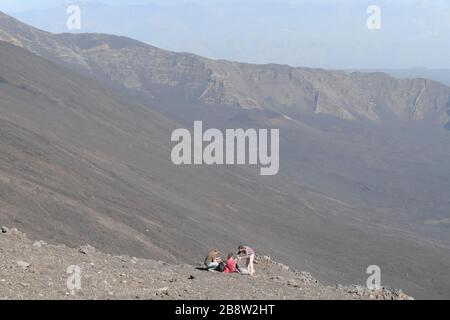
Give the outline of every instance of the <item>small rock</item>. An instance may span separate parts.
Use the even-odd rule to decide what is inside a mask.
[[[353,293],[357,294],[358,296],[362,296],[364,293],[364,288],[360,286],[355,286],[353,290]]]
[[[196,278],[192,275],[191,275],[187,278],[190,280],[192,280]]]
[[[8,233],[9,231],[9,229],[7,227],[3,226],[1,226],[0,229],[1,233]]]
[[[96,252],[96,249],[90,245],[88,244],[83,246],[78,249],[79,253],[85,254],[89,255],[87,254],[92,254]]]
[[[41,242],[39,241],[35,241],[37,242],[34,242],[32,246],[36,248],[41,248],[42,246]]]
[[[300,283],[296,282],[298,281],[293,280],[289,280],[287,284],[288,286],[292,286],[292,287],[296,288],[300,287]]]
[[[27,269],[30,265],[30,264],[24,261],[20,261],[22,260],[18,261],[17,260],[17,265],[20,267],[24,269]]]
[[[120,261],[124,262],[128,262],[128,257],[124,256],[119,256],[118,259],[119,257]]]
[[[395,290],[393,294],[396,299],[401,300],[414,300],[414,298],[407,295],[400,289],[396,289],[398,290]]]

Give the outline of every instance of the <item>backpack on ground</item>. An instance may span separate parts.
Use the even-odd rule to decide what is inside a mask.
[[[224,272],[225,266],[226,266],[225,262],[220,262],[216,270],[219,272]]]

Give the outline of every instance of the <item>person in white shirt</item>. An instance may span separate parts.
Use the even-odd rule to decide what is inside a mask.
[[[238,248],[238,261],[245,258],[247,259],[247,264],[246,268],[247,268],[249,274],[252,275],[255,273],[254,267],[254,263],[255,251],[251,248],[247,246],[241,245]]]

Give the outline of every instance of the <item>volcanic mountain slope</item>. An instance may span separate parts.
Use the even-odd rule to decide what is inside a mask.
[[[128,38],[101,34],[52,34],[38,30],[0,13],[0,39],[25,48],[52,61],[64,64],[102,80],[114,83],[119,87],[129,89],[127,94],[134,94],[147,101],[154,101],[167,114],[172,107],[181,112],[191,105],[220,105],[250,109],[262,109],[280,112],[294,118],[304,114],[324,114],[341,119],[354,120],[368,120],[374,122],[385,122],[393,118],[403,120],[424,120],[440,127],[449,124],[450,88],[426,79],[399,80],[382,73],[350,73],[303,68],[295,68],[284,65],[255,65],[224,61],[215,61],[190,54],[168,52]]]
[[[68,241],[76,242],[89,234],[96,234],[99,242],[110,243],[111,239],[104,236],[102,229],[119,228],[124,240],[130,236],[128,246],[135,247],[143,246],[165,257],[169,256],[148,240],[139,237],[116,221],[114,216],[120,212],[139,210],[139,205],[143,200],[135,198],[141,191],[142,186],[132,185],[129,180],[140,181],[146,173],[137,171],[133,166],[140,162],[153,163],[165,147],[164,143],[169,122],[151,111],[126,104],[109,91],[105,90],[88,80],[77,76],[21,49],[2,42],[0,46],[0,123],[1,148],[0,161],[1,219],[13,220],[35,230],[36,234],[44,234],[49,238],[65,235]],[[115,205],[118,211],[112,210]]]
[[[393,198],[394,204],[387,206],[402,211],[398,201],[416,202],[406,210],[431,212],[434,216],[421,218],[422,222],[445,219],[442,214],[448,211],[448,194],[442,191],[448,184],[447,174],[448,138],[439,128],[449,128],[450,88],[426,79],[399,80],[382,73],[350,73],[275,65],[254,65],[223,61],[215,61],[189,54],[168,52],[128,38],[101,34],[52,34],[34,28],[0,13],[0,38],[98,80],[137,102],[147,106],[186,126],[192,126],[193,120],[205,120],[205,126],[222,127],[272,127],[283,128],[282,150],[284,163],[280,168],[295,184],[310,187],[328,196],[349,202],[357,202],[365,207],[384,206],[387,198]],[[367,196],[363,190],[377,191]],[[446,235],[440,239],[450,240]]]
[[[188,54],[169,53],[129,39],[103,35],[53,35],[37,30],[1,14],[0,35],[6,40],[100,81],[105,87],[16,47],[0,43],[1,146],[0,160],[1,222],[21,228],[33,238],[60,242],[73,246],[90,243],[105,251],[168,260],[196,261],[211,247],[234,247],[241,242],[296,268],[313,272],[320,281],[364,284],[367,265],[380,264],[385,286],[402,288],[420,298],[449,297],[450,234],[446,220],[450,206],[450,144],[447,133],[439,127],[445,124],[449,88],[424,80],[398,81],[381,74],[367,75],[273,66],[257,66],[209,60]],[[280,175],[268,178],[260,177],[253,167],[175,167],[170,160],[170,132],[179,126],[149,109],[157,110],[184,124],[200,118],[217,127],[276,127],[282,129]],[[378,101],[374,109],[382,121],[358,116],[356,100],[365,102],[367,92]],[[286,70],[309,81],[297,81],[290,94],[298,98],[296,104],[280,103],[279,91],[288,88]],[[358,122],[344,115],[336,106],[328,116],[322,111],[330,99],[343,103],[356,102],[347,110]],[[256,104],[243,102],[242,96],[261,100]],[[408,121],[421,118],[414,108],[424,110],[424,121]],[[254,95],[245,88],[259,88]],[[121,93],[129,99],[117,96],[112,89]],[[145,102],[146,109],[132,102]],[[216,76],[225,78],[213,85]],[[366,78],[367,87],[357,82]]]
[[[89,243],[108,252],[121,253],[162,260],[196,262],[211,247],[234,248],[239,242],[252,243],[257,250],[326,276],[331,283],[333,279],[344,279],[358,283],[364,282],[367,263],[375,256],[380,261],[388,261],[388,256],[399,255],[398,259],[391,262],[402,271],[402,264],[421,265],[428,260],[434,262],[427,274],[432,277],[447,265],[444,248],[435,248],[435,244],[421,244],[398,238],[395,246],[387,244],[392,240],[380,238],[378,232],[364,232],[353,222],[327,216],[326,210],[316,210],[322,207],[321,196],[307,193],[298,186],[293,190],[284,189],[284,180],[266,180],[254,174],[253,169],[220,167],[176,167],[170,161],[169,138],[173,123],[146,108],[126,103],[110,91],[88,80],[17,47],[1,42],[0,47],[0,112],[1,116],[0,137],[0,222],[21,227],[33,238],[53,242],[62,242],[72,247]],[[434,289],[427,284],[417,285],[415,281],[420,277],[414,274],[414,280],[401,281],[393,269],[385,278],[387,284],[421,292],[423,296],[432,295]],[[355,269],[348,269],[348,259],[354,259],[350,254],[342,254],[342,248],[353,248],[363,259],[350,260]],[[364,256],[361,242],[371,246],[373,257]],[[341,268],[349,270],[343,278],[336,275]],[[410,251],[418,252],[412,261],[405,254]],[[350,214],[342,207],[341,214]]]
[[[74,250],[63,245],[49,245],[42,241],[30,241],[23,233],[1,226],[0,239],[0,299],[156,299],[160,300],[169,299],[197,300],[250,299],[348,299],[407,300],[413,299],[400,290],[390,291],[386,289],[369,290],[360,286],[345,287],[339,284],[333,287],[322,285],[308,273],[292,271],[288,267],[273,261],[268,257],[256,257],[256,273],[253,277],[236,274],[226,274],[202,271],[189,264],[180,265],[168,264],[161,261],[132,258],[128,256],[114,256],[96,251],[92,246],[86,245]],[[69,266],[78,266],[80,270],[80,289],[72,291],[67,287],[68,279],[71,275],[66,273]]]
[[[282,237],[275,228],[266,232],[266,240],[261,239],[256,230],[265,225],[275,225],[278,218],[270,214],[278,207],[269,200],[264,200],[264,194],[270,192],[264,187],[255,187],[257,183],[244,177],[255,170],[246,169],[183,167],[176,167],[170,160],[170,134],[176,125],[147,108],[127,103],[112,92],[83,77],[12,45],[0,41],[0,138],[0,189],[1,193],[0,220],[13,222],[28,231],[31,236],[76,245],[88,240],[97,247],[110,251],[120,251],[172,261],[182,258],[194,261],[196,255],[215,245],[242,242],[249,239],[242,230],[253,230],[253,240],[273,252]],[[282,228],[290,221],[285,221],[278,227]],[[283,211],[287,218],[293,214]]]

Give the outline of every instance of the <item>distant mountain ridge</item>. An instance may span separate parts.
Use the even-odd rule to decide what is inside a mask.
[[[283,0],[208,1],[200,0],[141,0],[142,5],[132,5],[139,1],[110,0],[106,1],[76,0],[82,11],[82,27],[77,32],[93,32],[123,35],[170,50],[196,53],[202,56],[251,63],[265,63],[276,62],[297,66],[322,66],[327,69],[344,68],[379,68],[385,66],[389,68],[415,66],[449,65],[446,53],[450,50],[448,22],[449,6],[447,0],[435,0],[424,6],[421,1],[401,0],[378,0],[377,5],[383,8],[383,27],[381,32],[374,32],[366,28],[366,11],[369,4],[362,1],[305,0],[301,1]],[[56,33],[68,32],[66,8],[72,2],[63,0],[42,0],[51,4],[46,6],[40,2],[38,6],[17,1],[5,1],[0,6],[19,20],[44,30]],[[409,33],[420,37],[407,37]],[[12,10],[11,6],[23,7]]]
[[[27,26],[8,16],[0,14],[0,39],[25,48],[52,61],[64,64],[74,69],[114,83],[136,93],[147,101],[154,101],[169,108],[174,103],[231,106],[246,109],[263,109],[284,113],[293,118],[297,118],[303,115],[324,115],[346,120],[379,122],[388,121],[394,118],[405,121],[426,121],[441,127],[447,126],[450,120],[450,88],[429,80],[421,79],[399,80],[382,73],[346,73],[342,71],[327,71],[319,69],[297,68],[281,65],[254,65],[220,60],[216,61],[189,54],[168,52],[128,38],[99,34],[61,34],[55,35]]]
[[[390,69],[368,70],[359,70],[362,72],[383,72],[402,79],[421,78],[430,79],[434,81],[439,82],[447,86],[450,86],[450,69],[441,69],[419,68],[412,68],[408,69]]]

